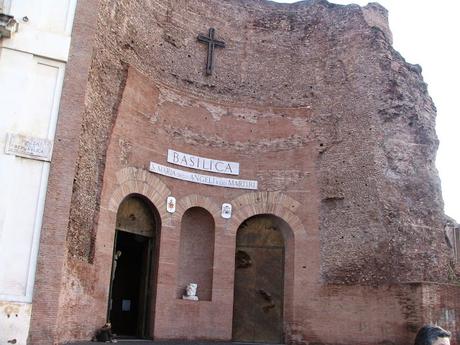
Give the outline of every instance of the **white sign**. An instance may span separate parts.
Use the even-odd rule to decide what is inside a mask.
[[[51,140],[46,139],[24,136],[24,135],[8,133],[6,138],[5,153],[22,157],[39,160],[46,161],[51,161],[52,148],[53,144]]]
[[[176,198],[171,196],[170,195],[167,199],[167,212],[172,213],[174,213],[176,210]]]
[[[202,170],[217,173],[227,174],[234,175],[239,175],[239,163],[235,162],[230,162],[201,157],[188,154],[168,149],[168,153],[167,160],[170,163],[193,169]]]
[[[225,219],[227,219],[231,218],[232,210],[232,205],[228,203],[223,203],[222,206],[221,212],[221,216]]]
[[[149,170],[154,173],[178,179],[195,183],[217,186],[230,188],[245,189],[257,190],[257,186],[258,182],[253,180],[246,180],[227,178],[218,177],[193,173],[172,168],[152,162],[150,162]]]

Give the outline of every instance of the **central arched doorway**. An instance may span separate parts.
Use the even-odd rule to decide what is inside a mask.
[[[146,338],[151,337],[151,323],[154,317],[153,310],[155,294],[157,261],[157,246],[159,239],[159,230],[160,226],[158,212],[150,201],[141,195],[133,194],[125,198],[120,205],[117,213],[114,252],[113,253],[112,269],[108,309],[108,320],[112,325],[112,332],[123,338]]]
[[[238,229],[236,240],[235,267],[234,303],[233,316],[233,341],[283,343],[283,299],[285,248],[283,236],[281,229],[283,221],[277,217],[270,215],[257,215],[246,220]]]

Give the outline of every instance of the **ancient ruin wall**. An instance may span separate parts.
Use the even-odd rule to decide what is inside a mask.
[[[99,28],[87,96],[68,237],[69,252],[72,257],[91,262],[95,229],[107,147],[123,90],[129,65],[156,82],[211,102],[236,104],[264,108],[276,107],[305,109],[305,119],[298,124],[311,130],[298,138],[286,137],[283,145],[315,142],[317,149],[315,177],[319,182],[321,200],[317,200],[319,207],[321,245],[321,271],[324,282],[343,284],[437,280],[446,281],[448,258],[443,229],[442,201],[434,161],[437,140],[434,131],[435,110],[422,79],[420,69],[407,63],[392,49],[384,10],[376,4],[368,7],[331,5],[325,1],[307,1],[289,6],[254,0],[226,1],[107,1],[102,2],[99,18]],[[205,33],[210,26],[217,28],[217,37],[226,40],[227,47],[217,53],[215,73],[209,77],[204,74],[205,48],[195,40],[198,33]],[[248,112],[241,114],[215,114],[221,116],[250,118],[261,115]],[[191,133],[179,128],[176,134],[185,138],[199,138],[199,133]],[[219,147],[235,149],[235,143],[230,141]],[[203,145],[214,145],[206,138],[200,138]],[[253,150],[258,148],[243,145],[242,150]],[[262,185],[261,190],[271,187]]]

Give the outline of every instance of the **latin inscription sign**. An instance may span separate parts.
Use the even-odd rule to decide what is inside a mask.
[[[246,180],[227,178],[198,174],[185,171],[168,167],[151,161],[149,169],[151,172],[185,181],[202,184],[224,187],[230,188],[245,189],[257,190],[257,181],[251,180]]]
[[[239,175],[239,163],[235,162],[229,162],[220,160],[212,159],[191,155],[184,153],[168,149],[168,153],[167,160],[170,163],[193,169],[203,170],[215,173],[218,173],[234,175]]]
[[[44,161],[50,161],[51,159],[53,142],[47,139],[31,137],[17,134],[8,133],[6,138],[5,153],[22,157],[27,158]]]

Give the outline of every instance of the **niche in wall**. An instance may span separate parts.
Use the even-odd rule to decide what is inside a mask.
[[[181,298],[185,291],[185,288],[188,283],[198,283],[197,295],[200,300],[205,300],[210,301],[212,296],[213,268],[214,253],[215,223],[211,214],[203,208],[199,207],[192,207],[185,212],[182,218],[181,225],[180,241],[179,264],[177,283],[177,297]]]

